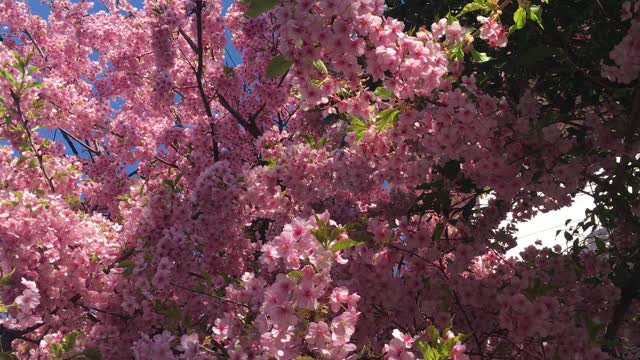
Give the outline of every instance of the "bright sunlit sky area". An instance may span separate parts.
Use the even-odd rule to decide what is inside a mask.
[[[517,235],[518,241],[518,246],[510,251],[507,255],[517,256],[519,252],[528,246],[534,244],[536,240],[541,240],[544,246],[551,246],[558,244],[565,247],[565,240],[562,234],[556,237],[556,231],[566,229],[565,223],[569,218],[572,222],[567,226],[571,226],[584,219],[585,215],[585,210],[593,207],[593,199],[587,195],[583,194],[579,194],[572,205],[568,207],[535,216],[532,220],[517,225],[518,229]],[[46,19],[50,12],[46,1],[36,0],[26,0],[34,13]],[[236,64],[242,61],[240,55],[229,42],[227,45],[226,62]],[[94,7],[91,12],[105,11],[105,7],[96,0]],[[144,0],[132,0],[131,3],[138,8],[142,8]],[[233,0],[223,0],[223,6],[224,12],[233,2]],[[228,38],[231,36],[227,33]]]
[[[518,230],[517,234],[518,242],[518,246],[508,252],[508,255],[516,256],[521,251],[528,246],[533,244],[538,239],[542,241],[543,245],[551,247],[558,244],[566,248],[566,241],[561,233],[556,237],[557,230],[563,230],[585,219],[585,210],[593,208],[593,198],[585,194],[578,194],[575,199],[574,203],[570,206],[565,208],[545,213],[539,214],[527,222],[518,225]],[[571,222],[565,227],[565,222],[571,218]]]

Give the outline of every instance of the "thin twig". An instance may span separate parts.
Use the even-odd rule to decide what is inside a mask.
[[[248,309],[250,309],[248,305],[229,300],[214,294],[212,294],[183,286],[182,285],[171,282],[170,284],[177,287],[182,289],[188,291],[206,296],[216,299],[222,302],[230,303],[238,306],[242,306]]]
[[[47,182],[52,193],[56,192],[52,179],[49,175],[44,165],[44,161],[41,149],[37,148],[34,143],[32,137],[31,131],[21,109],[20,101],[20,97],[11,89],[11,95],[12,95],[18,116],[24,128],[27,139],[37,159],[40,168]]]
[[[27,29],[22,30],[32,43],[42,58],[46,61],[47,61],[47,57],[34,39],[30,33]]]

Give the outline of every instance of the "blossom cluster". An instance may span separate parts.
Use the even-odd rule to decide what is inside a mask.
[[[384,0],[237,1],[223,13],[221,0],[149,1],[139,10],[125,0],[103,2],[108,11],[92,12],[90,3],[56,0],[47,22],[29,13],[25,3],[0,0],[0,98],[1,136],[9,145],[0,147],[0,308],[9,315],[0,319],[0,338],[18,358],[193,359],[353,359],[370,357],[390,359],[604,359],[637,340],[638,301],[628,304],[628,319],[612,321],[629,294],[620,283],[635,270],[614,265],[617,254],[637,250],[637,230],[628,218],[609,228],[611,239],[588,252],[577,239],[568,249],[529,246],[516,258],[505,255],[516,243],[512,225],[567,205],[592,181],[609,184],[623,158],[634,158],[640,149],[617,126],[630,115],[618,103],[605,101],[597,108],[580,109],[572,119],[556,119],[544,108],[549,101],[530,87],[537,79],[524,79],[514,99],[486,87],[487,78],[470,70],[475,36],[495,51],[505,51],[509,34],[498,15],[478,16],[479,30],[451,15],[414,32],[396,19],[384,16]],[[623,4],[623,18],[630,32],[610,53],[614,66],[603,66],[603,76],[627,85],[637,78],[638,1]],[[243,59],[234,67],[225,55],[225,28]],[[49,140],[40,128],[61,134]]]

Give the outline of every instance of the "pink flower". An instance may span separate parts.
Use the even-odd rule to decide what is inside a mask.
[[[358,317],[360,313],[355,311],[354,308],[344,312],[340,315],[332,320],[332,340],[339,343],[344,344],[348,343],[351,337],[355,331],[355,327]]]
[[[222,319],[218,318],[214,323],[214,325],[212,329],[212,331],[215,336],[216,340],[220,341],[227,338],[229,330],[229,326]]]
[[[295,290],[296,304],[297,306],[308,309],[316,309],[318,304],[318,298],[324,293],[323,288],[315,285],[315,272],[311,266],[307,265],[302,270],[303,278],[300,284]]]
[[[38,291],[36,283],[33,281],[26,280],[25,278],[21,278],[21,284],[26,288],[37,292]]]
[[[447,27],[445,31],[447,41],[451,42],[452,43],[457,42],[461,42],[464,40],[465,30],[460,24],[458,21],[454,21],[453,23],[448,26]]]
[[[632,5],[630,1],[625,1],[622,6],[621,16],[621,20],[624,21],[631,19],[632,15],[633,17]]]
[[[447,28],[447,19],[443,18],[436,23],[433,23],[431,26],[432,33],[434,38],[438,38],[444,35]]]
[[[180,339],[180,344],[183,350],[184,350],[184,354],[185,358],[190,359],[194,358],[198,355],[199,347],[198,334],[195,333],[190,335],[182,335]]]
[[[384,358],[386,360],[411,360],[415,359],[415,355],[413,353],[406,351],[406,343],[402,340],[397,338],[393,338],[389,343],[384,346],[383,351],[385,353]]]
[[[340,311],[340,305],[347,302],[349,294],[348,293],[348,289],[347,289],[343,287],[337,287],[339,288],[334,288],[330,296],[330,305],[331,311],[336,312]]]
[[[470,360],[469,356],[465,354],[466,349],[466,345],[465,345],[458,341],[453,347],[451,351],[452,360]]]
[[[29,290],[28,289],[23,291],[22,295],[15,298],[15,303],[20,309],[22,311],[30,310],[36,308],[40,303],[40,296],[37,291]]]
[[[331,341],[331,336],[330,332],[329,327],[325,322],[321,321],[319,322],[313,322],[309,324],[307,335],[306,334],[305,339],[313,348],[319,348],[324,347],[327,343]]]
[[[411,348],[413,344],[417,337],[412,337],[409,335],[403,333],[399,330],[398,329],[394,329],[392,333],[393,337],[400,340],[404,342],[406,348]]]
[[[488,42],[491,47],[505,47],[507,44],[508,31],[501,25],[492,17],[488,18],[486,17],[478,16],[477,19],[482,25],[480,29],[480,38]]]

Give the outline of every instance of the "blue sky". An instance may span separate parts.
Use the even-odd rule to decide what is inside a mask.
[[[38,15],[46,19],[50,15],[50,10],[47,2],[39,0],[26,0],[27,4],[31,7],[33,13]],[[227,63],[231,64],[229,57],[237,64],[241,62],[241,56],[231,44],[230,45],[230,40],[227,45],[227,49],[228,53],[225,57]],[[93,9],[89,12],[97,12],[105,9],[103,5],[96,0]],[[142,8],[144,5],[144,0],[131,0],[132,5],[138,8]],[[227,9],[234,1],[235,0],[223,0],[223,14]],[[225,34],[229,40],[230,38],[230,33],[225,30]]]
[[[241,56],[232,45],[230,41],[230,34],[225,28],[225,34],[228,40],[226,47],[225,62],[230,66],[241,63]],[[50,13],[50,10],[47,1],[35,0],[28,0],[26,1],[33,13],[47,19]],[[62,137],[59,131],[52,131],[48,129],[40,129],[38,132],[43,136],[64,143],[68,154],[72,155],[73,153]],[[94,1],[94,6],[90,11],[90,13],[98,12],[106,9],[99,1]],[[144,0],[131,0],[131,4],[136,7],[141,9],[144,5]],[[223,14],[234,1],[235,0],[223,0]],[[86,151],[82,151],[83,147],[74,142],[76,148],[80,152],[80,156],[87,157]],[[114,101],[112,105],[116,110],[123,103]],[[7,140],[0,140],[0,145],[8,145]],[[126,171],[130,172],[136,167],[134,166],[128,166]]]

